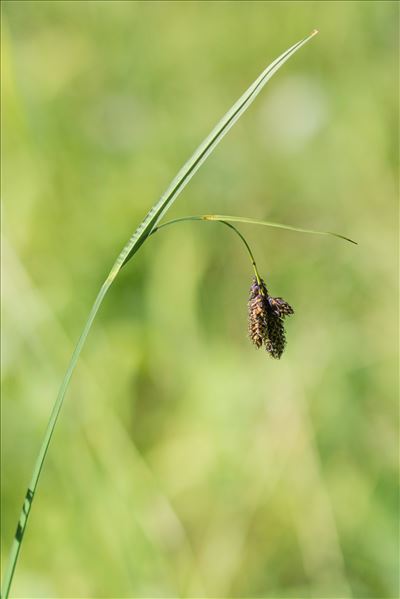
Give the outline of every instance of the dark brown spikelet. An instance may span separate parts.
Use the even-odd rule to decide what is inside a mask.
[[[267,299],[268,295],[263,280],[259,284],[256,278],[254,278],[250,291],[250,295],[248,305],[248,330],[250,338],[257,348],[261,347],[265,341],[267,334]]]
[[[280,359],[283,353],[286,343],[285,331],[284,328],[283,319],[273,313],[269,313],[267,320],[267,339],[265,345],[266,350],[272,357],[276,359]]]
[[[274,358],[278,359],[282,356],[286,343],[284,325],[283,321],[285,317],[294,313],[293,309],[286,301],[279,297],[276,298],[269,296],[267,289],[263,280],[254,278],[250,291],[249,305],[249,336],[258,349],[265,344],[266,351]]]
[[[288,315],[294,314],[294,310],[286,301],[279,297],[275,298],[271,297],[268,297],[268,302],[274,314],[283,318]]]

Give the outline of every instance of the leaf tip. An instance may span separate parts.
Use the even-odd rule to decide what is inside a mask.
[[[343,235],[342,235],[335,233],[329,232],[330,235],[334,235],[334,236],[342,239],[351,243],[355,245],[360,245],[356,241]]]
[[[357,242],[354,240],[350,238],[342,236],[345,240],[355,245],[359,245],[358,242]]]

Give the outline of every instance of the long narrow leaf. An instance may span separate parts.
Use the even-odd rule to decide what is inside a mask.
[[[316,29],[307,37],[290,48],[269,65],[224,116],[182,168],[156,204],[151,209],[118,256],[107,278],[103,284],[92,307],[82,333],[70,361],[53,408],[38,455],[20,515],[4,579],[2,594],[3,599],[8,599],[10,588],[35,494],[50,443],[63,403],[68,386],[80,354],[100,306],[107,292],[121,268],[136,252],[186,185],[224,136],[254,100],[267,82],[273,75],[290,57],[316,34]]]
[[[202,220],[217,221],[239,222],[243,223],[261,225],[276,228],[311,234],[334,236],[334,237],[342,239],[357,245],[357,242],[349,238],[337,233],[326,231],[307,229],[289,225],[268,221],[245,217],[225,215],[204,215],[200,217]]]
[[[288,49],[269,65],[222,118],[181,169],[157,203],[149,212],[131,238],[121,254],[122,265],[126,264],[138,249],[148,235],[206,159],[230,129],[251,104],[269,80],[293,54],[319,32],[315,29],[311,34]]]

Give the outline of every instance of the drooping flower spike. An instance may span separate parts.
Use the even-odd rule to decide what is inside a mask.
[[[166,226],[185,221],[196,221],[217,222],[233,230],[243,243],[249,256],[255,275],[251,286],[248,306],[249,310],[248,330],[250,338],[258,349],[264,345],[267,352],[274,358],[278,359],[282,356],[286,343],[283,319],[287,316],[294,314],[294,310],[283,298],[270,296],[264,282],[259,275],[253,254],[248,243],[242,233],[230,222],[239,222],[269,226],[306,233],[334,236],[355,244],[358,244],[349,238],[337,233],[307,229],[245,217],[225,215],[209,215],[179,217],[154,228],[152,234]]]
[[[253,343],[259,348],[264,345],[267,352],[274,358],[279,359],[282,355],[286,345],[286,341],[283,318],[294,313],[293,309],[286,301],[279,297],[274,298],[270,296],[262,278],[254,277],[250,290],[250,295],[248,304],[249,314],[249,336]]]

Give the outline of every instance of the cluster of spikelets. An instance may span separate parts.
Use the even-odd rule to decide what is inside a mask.
[[[259,348],[264,345],[267,352],[274,358],[279,359],[282,355],[286,342],[283,318],[294,313],[293,309],[286,301],[279,297],[276,298],[269,296],[267,289],[263,280],[254,278],[250,291],[250,295],[248,304],[249,312],[249,336],[253,343]]]

